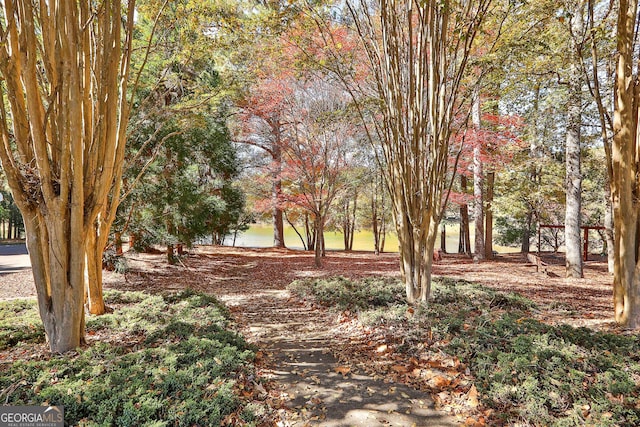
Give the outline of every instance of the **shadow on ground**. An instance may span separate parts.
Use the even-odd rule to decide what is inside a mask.
[[[289,398],[288,405],[293,412],[291,426],[324,426],[328,427],[347,426],[452,426],[460,424],[453,419],[435,410],[430,396],[401,384],[391,382],[352,371],[348,366],[343,366],[331,353],[332,340],[338,339],[333,334],[334,316],[320,308],[313,308],[291,299],[288,291],[262,291],[249,295],[226,296],[222,299],[239,314],[241,323],[245,325],[247,337],[267,353],[271,368],[268,375],[280,385]]]

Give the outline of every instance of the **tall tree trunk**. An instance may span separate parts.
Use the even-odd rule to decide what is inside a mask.
[[[608,108],[605,106],[600,88],[598,43],[600,38],[591,36],[591,58],[592,62],[591,71],[591,79],[587,75],[588,82],[591,84],[590,91],[596,103],[600,120],[601,134],[605,155],[607,172],[606,176],[604,192],[605,201],[605,214],[604,218],[605,234],[605,242],[607,251],[608,269],[610,273],[614,273],[615,255],[614,229],[612,205],[611,183],[613,179],[612,150],[612,142],[609,136],[611,130],[613,130],[613,123]],[[587,2],[589,20],[588,18],[589,26],[588,31],[593,34],[598,30],[594,27],[596,24],[594,1]],[[613,74],[607,65],[607,75]]]
[[[377,256],[380,252],[380,239],[378,227],[378,220],[377,213],[375,209],[373,199],[372,201],[372,231],[374,239],[374,251]]]
[[[384,193],[385,189],[380,185],[378,185],[377,177],[374,177],[374,181],[373,192],[371,200],[372,229],[374,240],[374,250],[376,255],[377,255],[384,251],[384,236],[386,232],[384,221],[384,214],[379,216],[379,212],[383,211],[385,199],[384,198]]]
[[[85,324],[83,302],[84,304],[84,250],[83,241],[85,237],[78,224],[71,226],[70,216],[66,212],[67,204],[57,203],[57,209],[52,206],[54,218],[47,218],[33,211],[25,215],[25,227],[27,231],[27,242],[37,294],[40,317],[42,318],[48,343],[51,351],[55,353],[62,353],[76,348],[84,343],[84,332]]]
[[[614,221],[615,255],[613,292],[614,296],[614,313],[616,322],[625,327],[632,329],[640,329],[640,239],[638,235],[640,228],[639,205],[637,195],[640,191],[640,185],[637,180],[639,169],[637,157],[638,153],[638,101],[639,97],[637,79],[634,73],[634,44],[638,4],[637,0],[620,0],[619,7],[617,42],[618,60],[616,74],[614,117],[614,137],[612,147],[612,155],[613,177],[611,185]]]
[[[98,5],[93,2],[33,1],[17,0],[0,3],[3,13],[3,41],[0,45],[0,79],[4,82],[0,94],[0,162],[25,220],[27,239],[40,311],[50,348],[54,352],[63,352],[76,348],[84,341],[84,299],[87,238],[102,206],[106,203],[114,183],[120,180],[117,162],[124,147],[129,108],[127,93],[135,1],[128,2],[126,18],[119,0]]]
[[[324,249],[323,238],[324,234],[323,219],[321,215],[317,214],[315,215],[314,226],[316,239],[314,253],[314,262],[316,267],[322,267],[322,258],[324,255]]]
[[[583,23],[584,3],[580,0],[573,14],[571,23],[572,33],[570,74],[568,88],[566,143],[566,199],[565,222],[566,272],[566,277],[582,278],[583,274],[582,243],[581,236],[581,149],[582,91],[582,74],[580,69],[582,42],[576,39],[584,32]]]
[[[284,231],[284,226],[283,213],[280,199],[282,194],[282,182],[281,178],[282,168],[282,151],[279,139],[280,134],[278,130],[278,140],[274,146],[272,152],[273,167],[272,174],[272,215],[274,235],[274,247],[279,248],[285,248]]]
[[[356,229],[356,216],[357,210],[358,192],[354,190],[353,197],[353,202],[351,210],[349,210],[349,204],[347,204],[346,214],[349,219],[348,222],[349,233],[348,234],[349,238],[345,242],[345,247],[348,251],[352,251],[353,249],[354,238]]]
[[[614,273],[615,257],[615,244],[614,233],[613,212],[611,198],[611,187],[610,182],[608,179],[605,185],[605,211],[604,222],[605,232],[604,230],[607,251],[608,271],[610,273]]]
[[[103,297],[102,276],[102,259],[104,246],[98,243],[97,226],[91,228],[87,234],[87,238],[85,243],[86,247],[85,285],[88,309],[91,314],[98,315],[103,315],[106,311]]]
[[[484,193],[483,195],[484,179],[483,162],[480,143],[478,141],[473,151],[474,194],[474,216],[475,226],[474,261],[479,261],[485,259],[484,205]],[[474,127],[479,131],[481,126],[481,114],[479,94],[476,94],[472,107],[472,119]]]
[[[525,254],[530,252],[530,245],[531,229],[533,218],[533,213],[531,209],[529,209],[526,218],[525,223],[525,227],[523,230],[521,246],[521,253]]]
[[[566,183],[565,237],[566,255],[566,277],[583,277],[582,268],[582,239],[580,227],[580,218],[582,202],[582,176],[580,165],[580,129],[582,118],[582,106],[581,85],[582,81],[580,72],[575,65],[571,67],[573,71],[569,88],[569,99],[567,103],[567,127],[566,150],[566,168],[567,172]]]
[[[305,212],[305,226],[306,242],[307,240],[306,246],[307,250],[315,250],[317,239],[316,228],[313,222],[309,221],[309,214]]]
[[[431,289],[432,256],[439,225],[453,177],[449,169],[450,143],[457,99],[474,39],[491,1],[459,2],[445,0],[436,5],[431,2],[393,1],[382,0],[379,4],[379,16],[373,17],[368,7],[356,8],[349,2],[345,2],[353,18],[370,66],[381,109],[380,121],[373,124],[379,138],[385,166],[385,181],[392,199],[392,210],[398,235],[401,272],[408,302],[428,301]]]
[[[460,205],[460,229],[459,244],[458,253],[464,253],[470,256],[471,252],[470,236],[469,219],[469,212],[468,205],[464,203]],[[467,187],[467,177],[461,174],[460,176],[461,192],[466,195]]]
[[[485,259],[493,259],[493,216],[492,207],[494,188],[495,172],[487,172],[486,198],[485,221],[486,222],[485,229]]]
[[[538,134],[538,119],[540,115],[540,105],[541,85],[537,80],[534,86],[533,111],[533,122],[530,127],[532,132],[529,149],[530,151],[531,163],[529,172],[530,182],[533,184],[532,193],[540,186],[541,180],[541,170],[539,165],[539,161],[543,156],[540,144],[540,137]],[[530,252],[530,247],[531,229],[535,218],[537,221],[536,207],[540,202],[536,199],[529,196],[525,198],[527,205],[526,224],[526,228],[523,232],[521,247],[522,254]],[[541,248],[542,242],[538,242],[538,249]]]
[[[343,232],[343,240],[345,251],[352,251],[355,231],[355,217],[357,205],[357,192],[354,192],[351,198],[345,196],[342,208],[344,217],[343,222],[342,228]],[[354,200],[352,205],[351,200]]]

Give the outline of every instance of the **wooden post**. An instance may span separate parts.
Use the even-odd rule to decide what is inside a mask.
[[[588,234],[589,230],[589,227],[584,227],[584,235],[583,242],[584,246],[583,251],[583,259],[584,261],[588,261],[589,236]]]
[[[441,235],[441,249],[443,253],[447,253],[446,248],[446,226],[443,222],[442,226]]]

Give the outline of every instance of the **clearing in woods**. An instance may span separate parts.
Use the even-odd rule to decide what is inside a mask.
[[[302,278],[341,276],[354,279],[372,276],[398,276],[398,254],[375,254],[362,252],[328,252],[322,268],[313,267],[313,254],[300,251],[269,249],[249,249],[204,246],[196,249],[178,265],[169,266],[162,254],[127,254],[129,271],[124,275],[109,273],[105,274],[105,288],[154,292],[176,291],[187,288],[216,295],[228,305],[245,335],[260,347],[258,361],[262,374],[270,379],[269,390],[275,406],[283,407],[283,425],[319,425],[328,426],[351,425],[383,426],[390,425],[457,425],[461,420],[436,410],[429,396],[386,377],[363,373],[352,360],[359,358],[353,334],[358,330],[343,327],[351,313],[335,313],[292,296],[286,288],[292,281]],[[480,283],[499,290],[519,293],[540,304],[539,319],[549,323],[568,323],[574,326],[586,326],[600,330],[613,330],[611,277],[607,272],[605,259],[586,262],[584,279],[564,279],[564,259],[558,254],[542,254],[545,271],[539,271],[521,254],[501,254],[495,260],[475,264],[465,256],[447,255],[434,266],[434,274]],[[35,296],[29,270],[2,275],[0,299]]]

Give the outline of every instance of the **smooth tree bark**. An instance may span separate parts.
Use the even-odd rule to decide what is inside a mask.
[[[495,176],[494,170],[486,173],[486,192],[485,215],[485,237],[484,241],[485,247],[485,259],[493,259],[493,211],[492,206],[494,194]]]
[[[474,194],[474,220],[475,230],[474,251],[473,260],[477,262],[485,259],[485,219],[484,215],[485,211],[484,200],[484,165],[482,157],[482,150],[480,142],[477,140],[473,150],[473,172]],[[480,97],[476,92],[472,106],[472,120],[473,126],[479,134],[481,127],[481,112]]]
[[[382,146],[385,181],[389,188],[398,238],[402,279],[405,285],[407,302],[427,301],[431,291],[432,254],[447,197],[453,178],[449,168],[450,145],[455,111],[473,43],[491,0],[456,2],[447,0],[436,2],[425,2],[410,0],[381,0],[378,8],[372,8],[369,2],[362,0],[358,3],[346,2],[360,38],[365,48],[371,70],[377,96],[380,100],[380,119],[373,122]]]
[[[540,109],[540,105],[541,87],[540,82],[536,82],[534,86],[533,111],[531,127],[531,136],[529,150],[530,157],[532,160],[529,169],[529,179],[533,186],[538,187],[541,183],[542,169],[540,165],[540,160],[543,156],[540,141],[541,137],[538,132]],[[537,220],[537,212],[536,207],[538,202],[530,197],[525,197],[527,208],[525,227],[522,238],[521,247],[521,252],[525,254],[530,252],[530,246],[531,230],[535,220]],[[539,248],[542,242],[538,242]]]
[[[589,1],[587,5],[588,17],[588,31],[591,35],[590,39],[591,43],[591,67],[583,63],[582,67],[585,73],[585,79],[591,95],[596,103],[600,124],[602,142],[605,154],[607,172],[604,187],[604,207],[605,211],[604,220],[604,239],[606,243],[608,266],[609,273],[614,273],[615,255],[615,248],[611,184],[613,179],[612,158],[612,148],[613,120],[610,112],[603,101],[611,95],[603,93],[599,69],[602,63],[598,45],[600,40],[598,28],[602,28],[603,22],[596,22],[595,13],[595,6],[593,1]],[[605,63],[606,71],[605,76],[613,76],[609,66],[610,62],[606,59]],[[604,87],[614,86],[608,84]]]
[[[615,88],[614,123],[614,134],[612,148],[612,166],[613,178],[611,184],[613,207],[615,242],[615,256],[613,285],[614,303],[614,314],[616,322],[627,328],[640,329],[640,242],[638,238],[640,215],[639,201],[637,196],[640,192],[640,183],[637,178],[640,174],[638,124],[638,102],[640,98],[638,79],[634,72],[638,65],[635,56],[636,23],[638,8],[638,0],[620,0],[617,27],[617,49],[618,53]]]
[[[116,217],[116,212],[121,200],[121,179],[114,179],[111,185],[110,195],[102,205],[93,225],[88,232],[86,244],[85,273],[85,279],[86,305],[89,312],[94,315],[101,315],[106,313],[106,307],[103,296],[103,274],[102,261],[104,249],[107,245],[110,231]],[[118,177],[122,176],[124,164],[125,146],[126,137],[122,136],[123,140],[119,145],[114,165],[114,175]],[[122,255],[122,246],[121,235],[116,234],[116,247],[117,255]]]
[[[78,347],[84,340],[85,265],[87,257],[92,257],[92,234],[99,214],[119,176],[117,164],[124,146],[129,107],[126,96],[134,17],[134,1],[127,2],[124,17],[121,1],[73,2],[57,0],[35,3],[30,0],[8,0],[1,3],[4,16],[0,21],[0,125],[0,160],[16,202],[25,220],[25,225],[40,314],[51,351],[64,352]]]
[[[565,150],[566,158],[566,183],[565,237],[566,257],[566,277],[583,278],[583,269],[581,227],[582,184],[581,161],[581,140],[582,102],[582,87],[583,79],[580,67],[582,55],[582,45],[581,36],[584,26],[583,17],[585,3],[579,0],[571,19],[571,44],[568,87],[566,142]]]
[[[469,256],[471,255],[470,230],[469,213],[468,204],[464,203],[460,205],[460,227],[459,244],[458,253],[463,253]],[[461,174],[460,177],[461,192],[466,194],[467,188],[467,177]]]
[[[614,273],[615,261],[615,242],[614,233],[613,212],[613,208],[611,200],[611,187],[610,182],[608,179],[605,188],[605,207],[604,224],[605,230],[604,232],[606,245],[608,272],[610,273]]]
[[[279,120],[271,125],[272,132],[275,140],[272,146],[268,147],[267,151],[272,157],[271,171],[272,181],[272,217],[274,237],[273,247],[277,248],[285,248],[283,212],[281,200],[282,194],[282,181],[281,177],[282,171],[282,145],[281,126]]]

